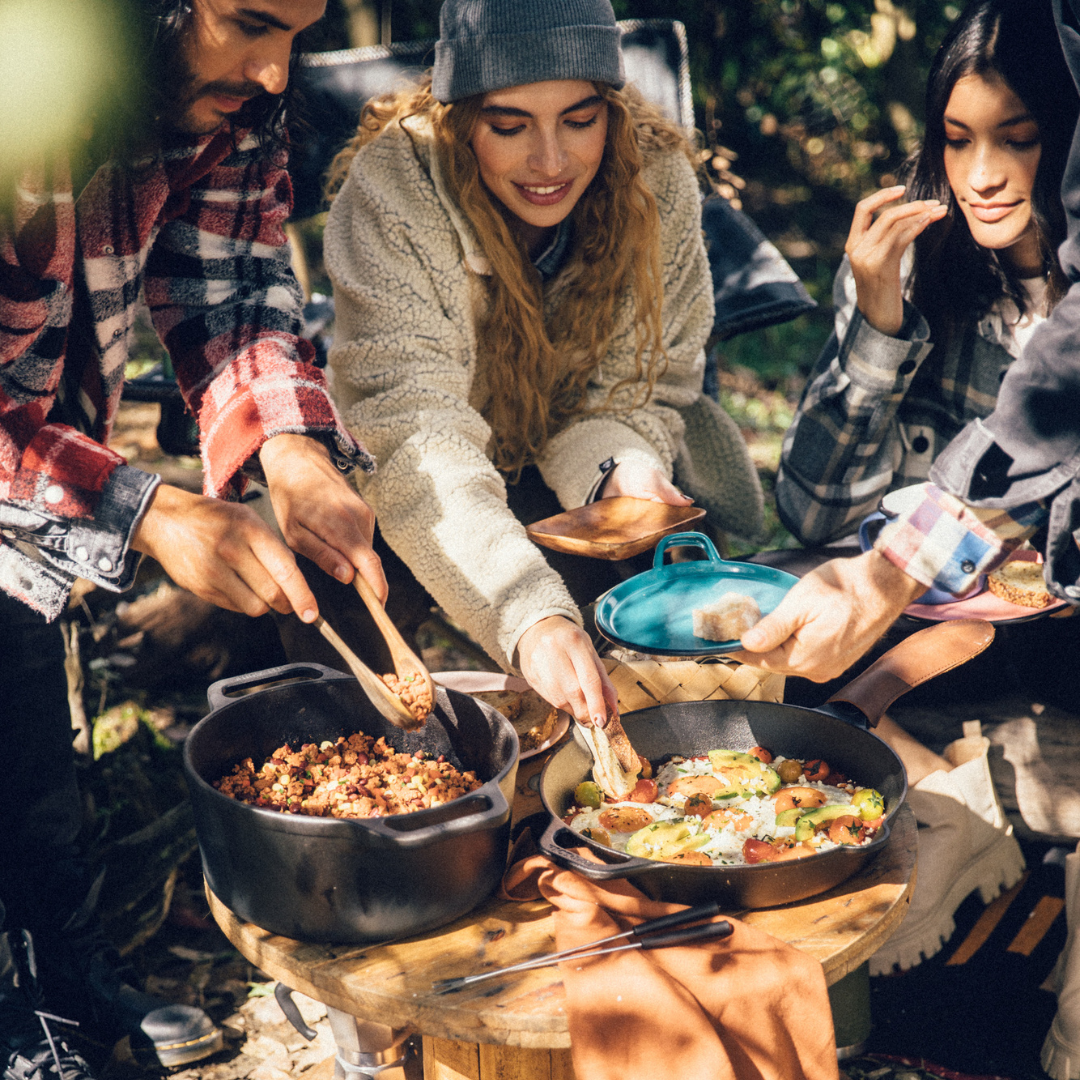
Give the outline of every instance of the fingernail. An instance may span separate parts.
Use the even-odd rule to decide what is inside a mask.
[[[936,207],[941,205],[941,201],[936,199],[928,199],[924,200],[924,205],[930,207]]]
[[[344,583],[348,583],[351,577],[351,572],[349,567],[341,564],[335,571],[335,575],[337,579]]]
[[[603,728],[606,723],[606,717],[602,714],[595,714],[592,718],[594,725],[599,728]]]
[[[317,617],[317,612],[312,609],[306,609],[301,615],[301,620],[305,623],[312,623]]]

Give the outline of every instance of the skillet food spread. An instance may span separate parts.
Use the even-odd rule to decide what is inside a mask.
[[[460,771],[442,756],[435,757],[421,750],[413,754],[396,752],[381,736],[377,740],[361,732],[329,742],[302,744],[297,751],[284,744],[258,767],[247,757],[212,786],[229,797],[257,807],[310,816],[345,818],[366,818],[413,812],[446,803],[483,786],[473,771]]]
[[[595,781],[583,781],[575,790],[574,803],[564,819],[572,830],[594,841],[638,857],[673,863],[707,866],[741,865],[797,859],[846,845],[868,845],[884,820],[884,801],[878,791],[858,787],[823,761],[776,757],[757,746],[749,754],[720,748],[692,758],[673,756],[655,770],[647,762],[632,792],[618,800],[609,800]]]

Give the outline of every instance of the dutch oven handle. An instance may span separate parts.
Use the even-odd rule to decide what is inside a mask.
[[[207,698],[212,710],[215,711],[229,703],[229,695],[234,692],[285,680],[305,678],[315,682],[330,678],[339,678],[351,680],[352,676],[317,663],[292,663],[260,671],[223,679],[213,683],[207,688]]]
[[[819,710],[864,727],[860,720],[864,717],[871,727],[876,725],[891,704],[909,690],[972,659],[984,651],[994,639],[995,629],[991,623],[979,620],[957,620],[940,622],[919,631],[893,647],[832,697]],[[860,715],[855,718],[845,706],[854,706]]]
[[[537,844],[540,852],[561,868],[574,871],[591,880],[608,880],[671,868],[668,864],[654,860],[635,857],[610,849],[604,851],[603,856],[612,860],[602,863],[587,859],[562,843],[562,833],[568,834],[576,848],[582,844],[582,838],[573,832],[558,818],[552,817]]]
[[[664,557],[670,547],[696,547],[702,549],[710,562],[725,562],[720,556],[710,538],[702,533],[693,531],[666,535],[660,540],[655,549],[653,568],[658,570],[664,566]]]
[[[447,811],[457,815],[432,825],[415,825],[416,817],[407,813],[384,818],[376,817],[362,819],[365,829],[391,840],[396,847],[403,848],[421,847],[454,836],[479,830],[489,822],[496,824],[509,816],[510,807],[498,786],[490,783],[485,789],[457,798],[443,807]]]

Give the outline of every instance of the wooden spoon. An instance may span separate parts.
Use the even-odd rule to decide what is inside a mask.
[[[415,730],[423,725],[423,721],[419,721],[396,694],[354,653],[322,616],[318,616],[314,624],[322,635],[339,653],[365,693],[382,716],[397,727],[406,730]]]
[[[384,607],[364,578],[357,571],[354,576],[354,585],[380,630],[389,649],[397,676],[402,679],[419,676],[427,692],[428,698],[433,708],[435,700],[435,684],[425,664],[408,645],[397,628],[387,614]]]

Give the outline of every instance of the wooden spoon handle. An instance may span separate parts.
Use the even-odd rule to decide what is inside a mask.
[[[314,624],[326,640],[337,650],[368,697],[381,715],[396,726],[405,730],[415,730],[422,725],[400,699],[349,647],[320,615]]]

